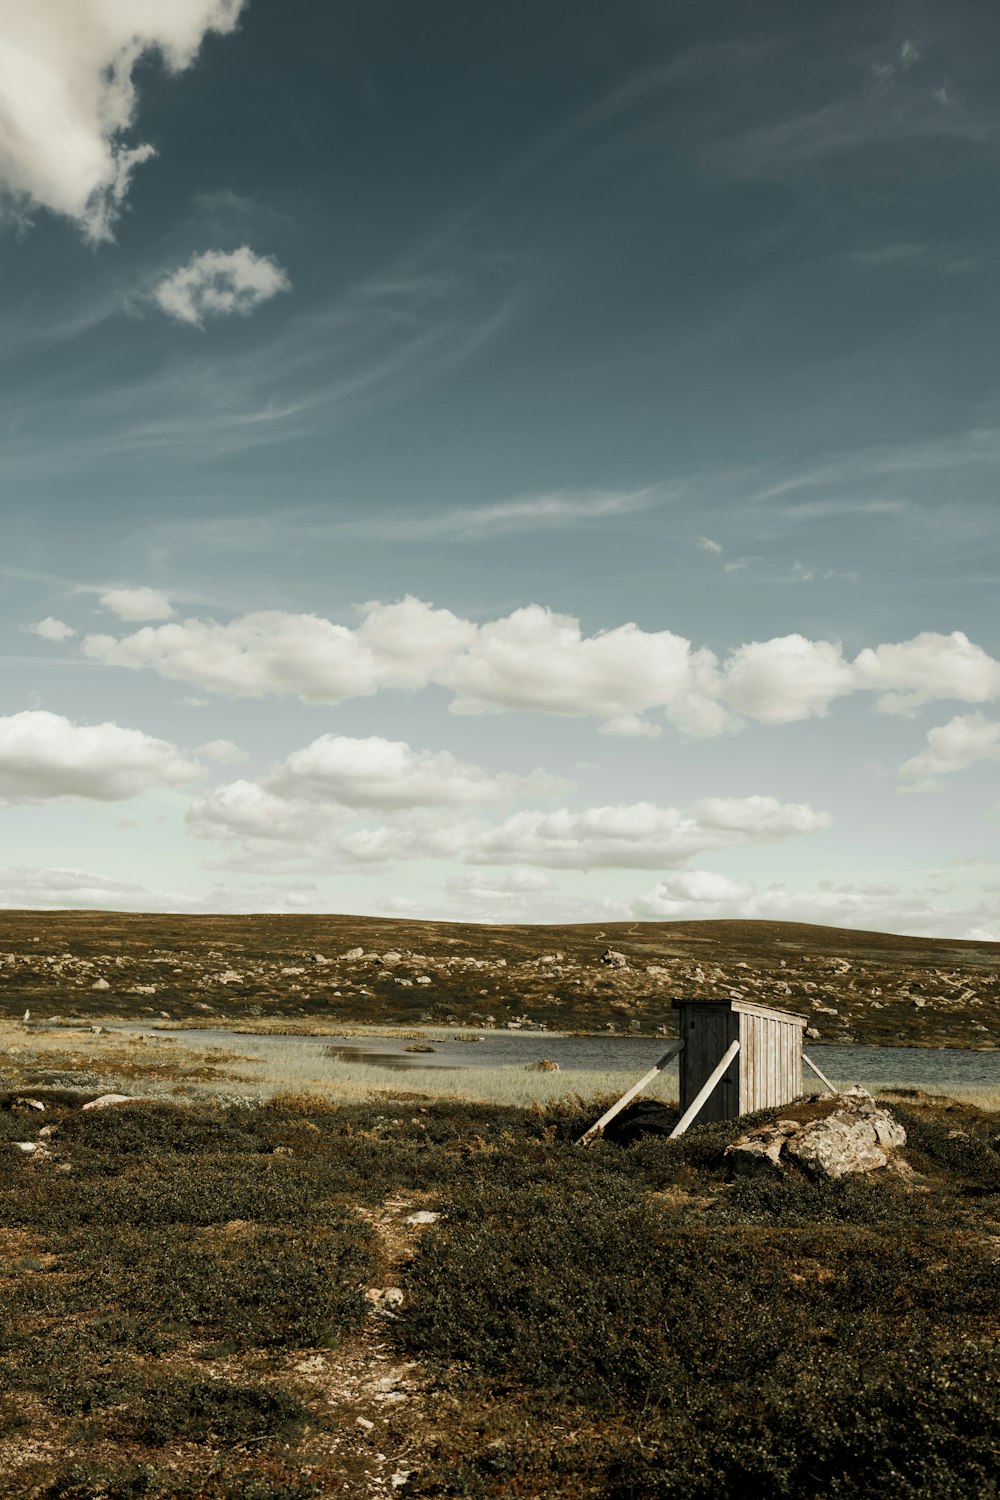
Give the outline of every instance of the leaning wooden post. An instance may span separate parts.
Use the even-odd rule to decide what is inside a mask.
[[[616,1101],[576,1142],[580,1145],[586,1145],[600,1131],[634,1098],[651,1083],[666,1066],[677,1056],[684,1046],[683,1038],[674,1042],[653,1068]]]
[[[740,1050],[740,1040],[734,1040],[687,1110],[670,1133],[670,1138],[675,1138],[683,1134],[694,1120],[735,1057]]]
[[[802,1060],[829,1090],[835,1095],[839,1092],[804,1052],[802,1054]]]

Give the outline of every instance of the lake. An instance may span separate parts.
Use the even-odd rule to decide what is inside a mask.
[[[561,1071],[611,1072],[642,1075],[664,1054],[670,1039],[462,1031],[460,1041],[457,1034],[427,1033],[426,1043],[435,1049],[430,1053],[406,1053],[407,1040],[382,1035],[266,1036],[243,1034],[229,1030],[173,1029],[154,1033],[203,1046],[223,1046],[265,1059],[271,1049],[297,1047],[360,1064],[398,1069],[522,1068],[546,1058],[558,1063]],[[895,1083],[920,1086],[1000,1089],[1000,1052],[933,1048],[880,1048],[813,1044],[808,1050],[825,1075],[841,1081],[880,1085]],[[677,1073],[676,1060],[664,1072]]]

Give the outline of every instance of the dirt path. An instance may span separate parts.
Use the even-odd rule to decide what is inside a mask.
[[[299,1458],[308,1462],[309,1452],[342,1470],[342,1484],[337,1493],[349,1498],[391,1495],[401,1490],[414,1467],[410,1458],[422,1420],[427,1386],[417,1362],[401,1360],[392,1344],[388,1326],[397,1316],[405,1295],[397,1284],[420,1239],[439,1217],[428,1194],[415,1192],[388,1197],[379,1208],[356,1210],[377,1234],[381,1250],[379,1284],[366,1290],[372,1313],[359,1330],[345,1338],[338,1349],[291,1359],[287,1371],[288,1378],[315,1404],[327,1404],[337,1415],[334,1429],[303,1445]]]

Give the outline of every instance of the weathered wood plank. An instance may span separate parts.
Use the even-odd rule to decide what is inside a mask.
[[[703,1086],[672,1131],[670,1138],[676,1138],[685,1132],[693,1122],[740,1050],[740,1042],[737,1038],[730,1045],[716,1066],[706,1080]]]

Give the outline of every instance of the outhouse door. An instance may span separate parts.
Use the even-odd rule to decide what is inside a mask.
[[[685,1044],[680,1067],[680,1105],[682,1112],[687,1109],[714,1070],[733,1041],[739,1039],[739,1017],[726,1005],[708,1003],[704,1005],[687,1005],[681,1013],[681,1031]],[[699,1113],[698,1124],[734,1119],[739,1114],[739,1055],[737,1055]]]

